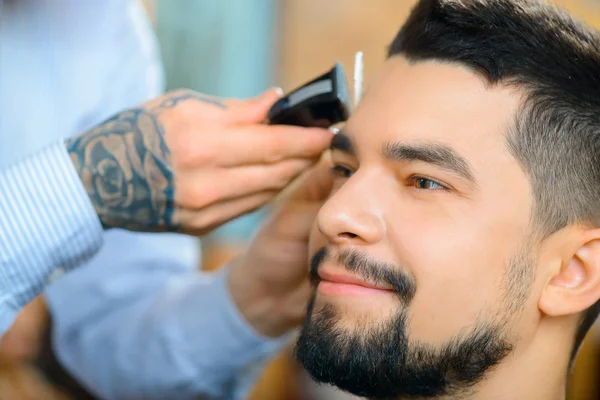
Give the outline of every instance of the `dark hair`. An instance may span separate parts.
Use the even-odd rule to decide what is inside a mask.
[[[595,31],[572,18],[566,13],[548,4],[534,0],[421,0],[415,6],[406,22],[389,47],[389,57],[401,54],[411,61],[437,60],[466,66],[484,78],[490,85],[501,84],[521,89],[524,95],[523,101],[514,124],[506,135],[509,147],[528,175],[532,184],[534,199],[533,230],[541,239],[572,223],[590,223],[600,227],[600,39]],[[574,343],[574,354],[600,311],[600,301],[584,312]]]

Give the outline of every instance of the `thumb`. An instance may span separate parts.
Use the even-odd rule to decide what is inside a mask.
[[[325,151],[322,156],[319,162],[302,174],[290,185],[287,199],[294,202],[298,201],[305,202],[320,202],[326,199],[329,195],[332,189],[333,183],[333,178],[330,170],[331,166],[330,151]]]
[[[306,241],[309,237],[313,223],[321,206],[331,192],[333,185],[333,177],[330,171],[330,162],[327,151],[318,163],[304,173],[285,189],[281,196],[275,204],[276,206],[271,218],[270,223],[265,225],[266,229],[271,232],[271,236],[294,240]]]
[[[230,116],[229,121],[232,124],[245,124],[260,123],[266,120],[269,109],[273,106],[276,101],[280,99],[283,93],[280,88],[272,88],[251,99],[240,101],[233,101],[225,103],[231,111],[227,114]]]

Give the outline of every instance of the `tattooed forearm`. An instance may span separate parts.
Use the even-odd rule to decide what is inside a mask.
[[[159,104],[153,107],[143,106],[125,111],[116,115],[84,134],[66,141],[67,150],[105,229],[115,227],[140,231],[177,231],[179,227],[179,211],[175,201],[174,178],[170,151],[165,140],[165,132],[160,117],[166,110],[174,108],[184,100],[195,99],[220,108],[226,108],[218,100],[188,91],[180,91],[165,96]]]
[[[67,149],[104,227],[122,227],[134,230],[152,230],[152,227],[176,226],[174,203],[173,175],[170,164],[170,154],[165,142],[163,130],[155,115],[142,107],[120,113],[83,135],[67,141]]]

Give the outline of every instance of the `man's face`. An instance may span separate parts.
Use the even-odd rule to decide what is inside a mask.
[[[528,246],[532,205],[531,187],[526,175],[508,148],[506,138],[519,104],[518,93],[501,86],[488,87],[481,78],[461,66],[432,62],[410,64],[400,56],[388,60],[370,86],[358,108],[332,144],[335,184],[330,197],[322,208],[311,235],[312,275],[315,292],[297,349],[299,359],[317,380],[328,382],[359,395],[379,398],[441,395],[459,392],[477,382],[488,370],[515,349],[516,337],[526,341],[537,315],[535,296],[529,296],[535,288],[535,258]]]

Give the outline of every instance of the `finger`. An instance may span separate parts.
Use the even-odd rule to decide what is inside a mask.
[[[280,191],[302,172],[310,168],[317,161],[308,159],[290,159],[276,164],[266,165],[252,165],[233,168],[210,170],[198,170],[191,172],[182,172],[178,178],[180,183],[176,185],[178,203],[187,209],[200,209],[221,201],[240,197],[268,190]]]
[[[235,197],[244,196],[249,194],[266,190],[273,190],[280,191],[304,171],[305,171],[315,164],[317,160],[311,159],[290,159],[275,164],[267,165],[253,165],[227,169],[223,177],[223,189],[229,197]],[[238,185],[227,185],[228,180],[230,182],[238,182]]]
[[[272,88],[251,99],[245,100],[227,100],[223,102],[229,108],[227,122],[235,125],[239,124],[260,123],[264,121],[267,117],[269,110],[273,105],[282,95],[281,89],[277,88]]]
[[[333,133],[325,129],[319,128],[308,128],[282,125],[274,126],[256,124],[248,126],[234,128],[215,139],[219,142],[214,144],[219,148],[219,156],[218,165],[223,166],[232,166],[252,164],[265,164],[278,162],[284,159],[293,158],[318,158],[325,149],[330,145]]]
[[[256,193],[252,195],[216,203],[196,212],[192,212],[188,210],[182,211],[183,231],[192,235],[201,236],[206,234],[220,226],[238,217],[256,210],[271,201],[276,195],[277,191],[266,191],[264,192]]]
[[[302,268],[303,274],[299,276],[299,278],[295,285],[291,288],[287,285],[273,285],[269,287],[269,289],[274,297],[280,299],[280,309],[285,311],[285,317],[288,322],[288,331],[294,328],[302,323],[306,317],[307,305],[313,289],[308,280],[308,268]]]
[[[294,240],[308,240],[312,226],[320,208],[329,195],[333,185],[333,178],[329,170],[329,160],[324,156],[319,163],[301,175],[277,198],[271,220],[275,232],[283,237]]]
[[[322,205],[322,202],[291,202],[274,212],[270,226],[272,230],[278,238],[288,241],[308,241],[313,224]]]
[[[318,163],[306,171],[286,189],[286,194],[281,196],[284,202],[306,201],[309,202],[319,202],[325,200],[329,195],[332,189],[333,183],[333,177],[330,170],[331,167],[330,152],[326,151],[322,156]]]
[[[289,315],[288,318],[290,318],[290,322],[293,326],[297,326],[302,324],[306,317],[307,309],[307,305],[310,297],[314,289],[310,284],[307,278],[308,274],[308,269],[306,269],[306,275],[304,280],[287,301],[292,305],[298,305],[295,307],[286,307],[286,309],[294,310],[294,313]]]

